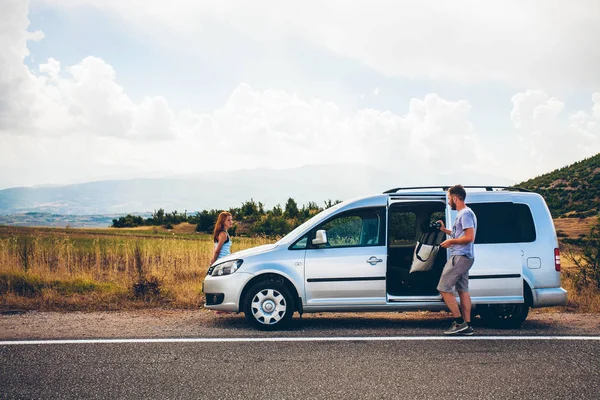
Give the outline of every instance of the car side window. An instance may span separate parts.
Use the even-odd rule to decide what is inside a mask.
[[[385,241],[383,226],[382,210],[362,210],[358,211],[345,213],[331,219],[313,230],[313,235],[318,230],[326,230],[327,242],[324,246],[329,248],[342,247],[373,246],[383,245]]]
[[[308,236],[306,235],[303,237],[294,244],[291,248],[291,249],[296,250],[306,249],[308,241]]]
[[[393,246],[399,246],[414,245],[417,240],[417,216],[415,212],[400,208],[396,210],[390,210],[390,230],[389,228],[390,244]]]

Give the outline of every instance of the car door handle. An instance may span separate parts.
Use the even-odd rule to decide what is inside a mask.
[[[366,262],[372,265],[376,265],[378,263],[383,262],[383,259],[378,259],[377,257],[373,256],[366,260]]]

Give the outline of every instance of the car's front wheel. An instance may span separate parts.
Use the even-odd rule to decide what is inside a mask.
[[[254,284],[248,291],[245,297],[244,304],[244,313],[246,318],[254,327],[264,330],[274,330],[281,329],[288,325],[292,318],[294,310],[293,299],[289,291],[283,283],[271,280],[266,280]]]
[[[479,313],[483,321],[491,327],[500,328],[519,328],[527,317],[529,310],[529,305],[526,303],[522,303],[518,304],[491,304],[483,306]]]

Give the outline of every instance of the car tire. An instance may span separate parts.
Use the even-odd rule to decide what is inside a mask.
[[[290,292],[283,283],[273,280],[265,280],[255,284],[247,291],[243,305],[243,309],[246,319],[256,328],[263,330],[275,330],[282,329],[288,326],[292,318],[294,311],[294,301]]]
[[[517,303],[513,304],[491,304],[482,306],[479,312],[480,316],[485,323],[490,326],[495,328],[506,329],[519,328],[527,317],[529,310],[529,304],[525,303]]]

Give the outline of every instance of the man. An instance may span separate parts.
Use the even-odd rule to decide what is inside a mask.
[[[461,185],[455,185],[448,190],[448,198],[451,208],[458,211],[455,222],[451,231],[446,228],[443,221],[438,221],[441,225],[440,230],[452,237],[441,243],[441,247],[450,249],[450,256],[444,268],[437,287],[454,318],[451,327],[443,334],[450,335],[456,334],[473,335],[473,330],[470,325],[471,307],[471,300],[468,290],[468,273],[474,262],[474,243],[477,227],[477,220],[473,211],[465,205],[466,191]],[[452,291],[455,286],[460,298],[460,308]]]

